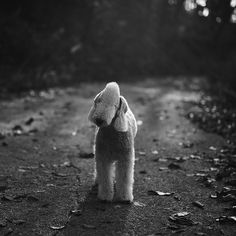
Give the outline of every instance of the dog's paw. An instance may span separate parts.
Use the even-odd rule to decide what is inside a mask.
[[[133,201],[127,200],[123,200],[116,198],[115,201],[116,203],[123,204],[128,204],[126,205],[131,204],[132,204]]]
[[[111,202],[113,199],[113,192],[111,191],[103,191],[99,190],[98,193],[98,199],[105,202]]]
[[[125,203],[132,203],[133,201],[133,195],[132,193],[118,194],[120,193],[116,194],[115,201]]]

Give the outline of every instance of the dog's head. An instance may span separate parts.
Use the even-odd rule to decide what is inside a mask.
[[[118,84],[114,82],[112,82],[107,84],[105,88],[98,94],[96,96],[94,99],[94,103],[90,111],[88,116],[89,120],[95,124],[99,127],[104,127],[110,125],[114,117],[119,106],[120,96],[120,90]]]
[[[96,96],[94,99],[94,103],[89,113],[88,118],[88,119],[99,127],[105,127],[111,124],[113,124],[116,130],[121,131],[125,130],[124,129],[124,123],[126,124],[125,127],[127,126],[126,121],[124,115],[127,111],[128,107],[126,100],[121,96],[120,95],[120,90],[118,84],[114,82],[112,82],[107,84],[105,88],[98,94]]]

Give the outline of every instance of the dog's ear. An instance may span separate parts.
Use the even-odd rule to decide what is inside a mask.
[[[128,109],[128,105],[126,99],[122,96],[120,96],[120,104],[116,114],[116,118],[114,122],[114,127],[117,131],[124,132],[128,131],[128,122],[126,117],[125,114],[126,113]]]
[[[118,108],[120,112],[126,113],[128,109],[128,105],[126,99],[122,96],[120,96],[120,103],[119,108]]]
[[[94,99],[94,103],[96,103],[99,99],[101,95],[102,92],[101,92],[97,94]]]

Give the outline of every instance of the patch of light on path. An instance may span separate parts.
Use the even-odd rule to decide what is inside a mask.
[[[175,91],[171,92],[167,94],[166,94],[165,98],[166,100],[189,102],[198,102],[200,100],[201,96],[202,95],[198,92],[186,92],[178,91]]]

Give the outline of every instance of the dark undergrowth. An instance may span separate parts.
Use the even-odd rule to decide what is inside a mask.
[[[190,15],[178,4],[174,6],[169,5],[167,1],[118,1],[94,0],[88,1],[84,0],[40,1],[35,2],[28,0],[21,1],[12,0],[3,2],[0,11],[0,92],[17,92],[32,89],[42,89],[51,87],[77,84],[83,81],[108,81],[115,80],[120,81],[135,80],[151,77],[182,76],[207,76],[214,81],[224,81],[230,88],[235,88],[235,70],[236,55],[235,41],[236,29],[235,25],[223,23],[221,25],[194,14]]]

